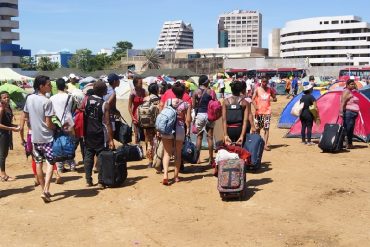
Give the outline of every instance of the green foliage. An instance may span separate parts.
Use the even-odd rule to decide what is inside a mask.
[[[127,52],[128,49],[132,49],[133,45],[131,42],[125,41],[119,41],[118,43],[117,41],[115,48],[114,46],[114,51],[112,55],[113,59],[116,61],[121,59],[121,58],[126,56]]]
[[[36,70],[36,62],[34,57],[29,56],[27,57],[21,57],[20,69],[21,68],[23,70]]]
[[[112,65],[112,61],[111,57],[105,54],[92,55],[92,51],[87,49],[79,49],[81,50],[77,50],[75,55],[73,55],[73,56],[69,62],[69,67],[73,68],[77,68],[83,71],[84,71],[88,72],[98,70],[102,70]]]
[[[160,58],[158,53],[157,50],[153,49],[149,49],[144,51],[143,52],[144,57],[145,55],[146,60],[142,67],[142,68],[151,69],[159,69],[160,67],[160,63],[159,58]]]
[[[59,63],[55,62],[52,62],[49,57],[41,57],[38,62],[36,68],[38,69],[36,70],[47,71],[52,71],[58,68],[59,67]]]

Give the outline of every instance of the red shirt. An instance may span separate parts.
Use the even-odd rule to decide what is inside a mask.
[[[163,103],[167,103],[165,102],[169,99],[176,98],[175,94],[173,93],[172,89],[168,90],[161,96],[161,102]],[[188,95],[190,94],[184,93],[182,100],[186,102],[190,105],[192,105],[192,98]]]

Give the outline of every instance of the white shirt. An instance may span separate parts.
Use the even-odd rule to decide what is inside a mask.
[[[55,114],[61,122],[62,125],[66,124],[64,123],[69,123],[69,127],[75,126],[74,125],[74,123],[72,115],[72,106],[73,100],[72,95],[69,99],[68,104],[66,108],[66,112],[64,117],[62,120],[62,117],[66,103],[68,98],[68,94],[66,93],[62,93],[58,92],[57,94],[52,96],[50,99],[52,103],[55,113]]]
[[[223,89],[221,88],[225,88],[225,84],[223,79],[219,79],[218,82],[218,88]]]

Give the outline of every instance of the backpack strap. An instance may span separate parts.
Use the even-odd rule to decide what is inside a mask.
[[[63,120],[66,114],[66,110],[70,99],[71,97],[71,95],[68,95],[68,96],[64,109],[62,116],[63,117],[59,120],[62,122],[63,122]]]

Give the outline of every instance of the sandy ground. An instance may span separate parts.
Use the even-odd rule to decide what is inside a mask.
[[[265,152],[263,159],[263,169],[255,173],[247,173],[247,183],[248,187],[245,200],[227,202],[221,201],[216,186],[218,181],[211,175],[212,171],[206,164],[187,166],[182,182],[168,187],[161,185],[161,176],[146,167],[147,161],[129,163],[129,177],[122,188],[100,190],[95,187],[85,188],[83,167],[79,166],[77,172],[68,172],[64,174],[64,185],[52,184],[51,190],[54,195],[52,204],[44,204],[40,197],[40,188],[34,188],[30,162],[25,156],[17,134],[15,138],[15,150],[11,151],[7,161],[7,170],[9,175],[16,176],[17,181],[0,183],[0,209],[1,229],[0,246],[370,246],[370,182],[369,178],[370,170],[369,148],[367,144],[357,143],[357,149],[345,153],[331,154],[321,153],[317,146],[306,147],[301,144],[299,139],[283,139],[286,130],[276,129],[277,116],[288,101],[284,97],[280,97],[278,102],[273,104],[274,115],[270,141],[272,148],[272,152]],[[207,151],[202,151],[202,157],[207,158]]]

